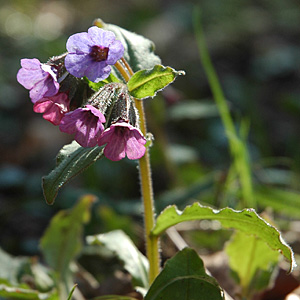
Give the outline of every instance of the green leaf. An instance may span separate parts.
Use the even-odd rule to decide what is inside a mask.
[[[258,271],[263,270],[269,271],[278,261],[279,253],[272,250],[266,243],[259,239],[255,236],[246,234],[238,230],[233,236],[229,243],[227,243],[225,250],[229,257],[229,264],[232,270],[234,270],[238,275],[240,280],[240,284],[244,291],[247,291],[252,283],[253,280],[257,279],[257,275]]]
[[[4,279],[8,282],[13,285],[17,285],[19,283],[18,276],[23,268],[28,262],[28,258],[24,257],[14,257],[10,255],[1,249],[0,250],[0,267],[1,265],[0,272],[0,279]]]
[[[94,300],[136,300],[138,299],[126,296],[114,295],[103,295],[105,296],[101,296],[94,298],[92,299]]]
[[[147,288],[148,286],[148,261],[146,257],[139,251],[131,240],[123,231],[119,230],[115,230],[108,233],[91,236],[87,236],[87,243],[91,245],[101,245],[114,252],[117,257],[124,263],[124,267],[132,276],[134,285]]]
[[[91,195],[88,195],[81,198],[80,200],[72,210],[64,210],[59,212],[53,217],[49,226],[42,237],[40,245],[45,259],[48,265],[55,271],[58,288],[63,297],[66,299],[73,286],[70,268],[70,264],[78,255],[82,249],[83,225],[89,221],[90,215],[90,209],[93,202],[95,201],[95,197]]]
[[[181,222],[206,219],[217,220],[226,228],[233,228],[255,236],[259,238],[264,242],[268,244],[271,249],[278,251],[285,257],[287,258],[290,263],[290,269],[292,270],[296,265],[292,249],[284,241],[279,231],[268,223],[257,214],[254,209],[245,209],[241,211],[237,211],[230,208],[226,208],[219,210],[213,209],[209,207],[202,206],[198,203],[194,203],[193,205],[186,207],[184,211],[179,211],[176,206],[168,206],[158,217],[156,223],[152,231],[153,235],[157,236],[163,233],[168,228]]]
[[[59,299],[57,295],[56,294],[44,293],[40,293],[37,291],[29,289],[25,289],[17,287],[13,287],[7,286],[3,284],[0,284],[0,298],[5,299],[19,299],[26,300],[24,299],[33,300],[42,300],[40,299],[47,300],[57,300]]]
[[[224,299],[222,291],[215,279],[206,274],[202,261],[198,255],[193,249],[186,248],[179,252],[172,258],[167,261],[164,268],[154,281],[145,297],[145,300],[154,300],[165,299],[180,300],[184,299],[193,300],[213,300]]]
[[[152,69],[142,70],[139,71],[134,74],[127,83],[128,89],[131,95],[136,98],[141,99],[149,97],[155,97],[156,93],[164,88],[175,80],[178,75],[185,75],[184,71],[177,71],[170,67],[165,67],[161,65],[155,65]]]
[[[67,300],[71,300],[72,298],[72,296],[77,286],[77,284],[75,284],[70,292]]]
[[[53,204],[58,192],[60,188],[72,178],[80,173],[103,156],[103,147],[99,147],[87,148],[81,147],[75,140],[72,143],[63,147],[60,151],[57,156],[57,163],[55,169],[53,169],[49,175],[42,177],[42,186],[45,199],[48,204]]]
[[[47,292],[53,288],[54,286],[54,281],[52,277],[50,276],[52,275],[49,269],[47,268],[43,265],[39,263],[33,262],[35,261],[31,259],[29,269],[30,267],[30,274],[33,278],[34,280],[35,286],[39,291],[43,292]]]
[[[274,211],[285,214],[289,216],[296,217],[300,218],[300,207],[299,205],[300,193],[290,190],[273,187],[263,186],[256,188],[255,192],[255,196],[259,204],[265,207],[271,207]]]
[[[95,25],[104,29],[109,30],[115,33],[117,39],[121,41],[124,47],[124,57],[134,71],[151,68],[155,65],[161,63],[160,59],[154,52],[155,47],[153,42],[146,38],[142,36],[124,29],[118,26],[110,24],[106,24],[100,19],[95,20]]]
[[[0,282],[9,285],[17,286],[22,287],[27,287],[22,283],[21,279],[24,275],[30,277],[35,286],[39,291],[44,292],[48,291],[54,287],[54,283],[53,279],[49,276],[49,271],[46,267],[39,263],[35,260],[28,257],[14,257],[8,254],[0,248]]]
[[[97,83],[91,81],[86,77],[83,78],[87,81],[87,82],[90,88],[91,88],[95,91],[97,91],[102,87],[107,84],[113,82],[120,82],[120,80],[115,76],[111,73],[110,73],[109,77],[104,80]]]

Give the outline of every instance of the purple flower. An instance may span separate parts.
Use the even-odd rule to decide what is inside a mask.
[[[140,159],[145,153],[146,149],[144,145],[146,144],[146,140],[140,131],[140,130],[133,126],[122,120],[120,120],[106,129],[103,133],[98,142],[99,146],[107,144],[104,150],[104,155],[109,159],[113,161],[118,161],[125,157],[126,154],[129,159]]]
[[[21,59],[21,64],[22,68],[18,71],[17,75],[17,79],[19,83],[25,87],[26,89],[30,90],[30,97],[33,103],[37,102],[39,100],[44,97],[49,97],[53,96],[58,92],[59,88],[59,84],[57,81],[56,70],[49,65],[45,64],[41,64],[39,60],[35,58],[31,59]]]
[[[106,121],[104,116],[99,110],[94,107],[90,105],[86,105],[86,107],[77,109],[66,114],[62,119],[59,127],[61,131],[71,134],[75,134],[75,139],[81,146],[86,147],[92,147],[96,146],[99,138],[104,129],[103,123]]]
[[[67,94],[63,93],[59,93],[54,96],[50,97],[45,97],[39,100],[35,103],[33,108],[34,112],[41,113],[43,113],[43,117],[44,119],[49,121],[53,124],[55,125],[59,125],[65,113],[69,112],[69,107],[70,101]]]
[[[79,78],[85,76],[90,80],[94,82],[98,82],[107,78],[111,71],[110,65],[113,65],[123,56],[124,48],[121,42],[115,39],[114,33],[110,31],[106,31],[95,26],[89,28],[87,33],[85,32],[75,34],[69,37],[66,47],[67,47],[68,53],[65,59],[65,66],[68,72],[74,76]]]

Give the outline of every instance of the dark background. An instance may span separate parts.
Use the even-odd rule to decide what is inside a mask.
[[[97,233],[123,226],[129,232],[133,222],[142,226],[139,197],[139,185],[136,163],[126,159],[118,163],[101,160],[63,188],[53,206],[48,206],[42,197],[41,177],[49,173],[55,164],[55,156],[63,145],[70,142],[71,138],[33,112],[28,93],[16,80],[21,58],[37,58],[44,63],[51,56],[63,53],[68,35],[87,30],[98,16],[108,23],[113,23],[151,39],[156,44],[156,52],[161,58],[163,64],[186,72],[186,76],[178,78],[175,83],[154,99],[145,100],[149,131],[154,134],[155,140],[151,152],[155,193],[159,209],[174,199],[162,196],[179,188],[184,190],[199,180],[204,180],[217,171],[226,173],[231,162],[223,127],[213,102],[210,90],[200,62],[192,21],[192,13],[196,3],[202,10],[203,25],[210,53],[220,79],[234,119],[238,123],[242,120],[249,122],[250,129],[248,145],[255,177],[264,183],[300,191],[300,157],[299,153],[300,111],[300,6],[297,0],[213,0],[191,1],[162,0],[142,1],[137,0],[123,1],[75,0],[63,1],[16,0],[8,1],[2,0],[0,6],[0,153],[0,246],[10,253],[30,255],[39,253],[38,242],[52,215],[60,209],[71,207],[80,196],[86,193],[95,193],[99,199],[95,207],[91,224],[87,228],[87,233]],[[221,203],[217,196],[218,183],[192,196],[197,200],[217,206]],[[196,109],[189,109],[191,103],[195,103]],[[236,204],[222,202],[222,206]],[[262,170],[271,171],[266,175]]]

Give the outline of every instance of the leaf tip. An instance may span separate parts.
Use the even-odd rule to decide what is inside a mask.
[[[50,197],[46,194],[48,194],[46,191],[46,186],[45,181],[47,180],[45,175],[44,177],[43,175],[42,180],[42,185],[43,195],[45,200],[48,205],[53,205],[55,201],[56,197],[58,193],[58,191],[56,191],[56,193]]]

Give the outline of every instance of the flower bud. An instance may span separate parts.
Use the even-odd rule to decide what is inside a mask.
[[[138,127],[139,120],[137,111],[134,105],[134,101],[129,92],[126,85],[122,83],[109,83],[103,87],[89,99],[88,103],[93,106],[100,110],[101,113],[105,115],[107,120],[106,127],[109,127],[112,123],[116,122],[121,119],[129,123],[134,127]]]

